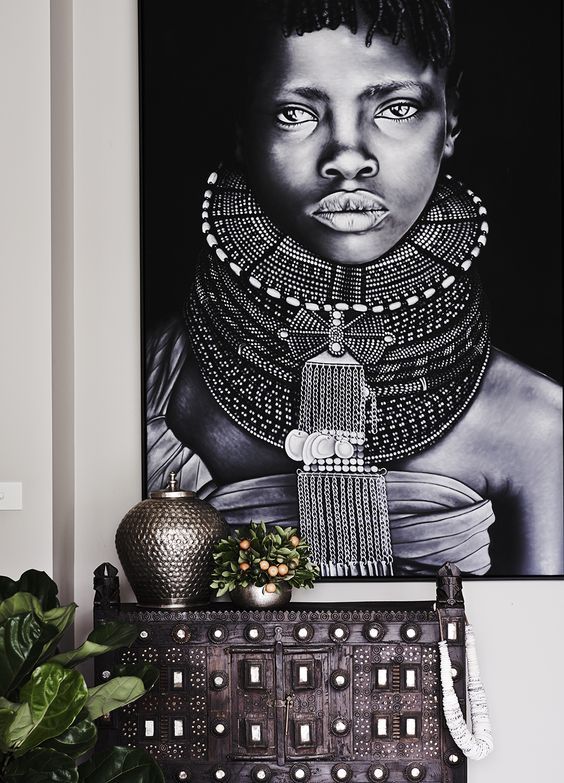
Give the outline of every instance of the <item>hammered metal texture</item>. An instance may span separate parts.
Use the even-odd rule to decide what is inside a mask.
[[[125,515],[117,529],[115,541],[117,552],[126,575],[140,606],[177,608],[209,602],[211,593],[209,585],[214,564],[212,553],[214,545],[219,539],[229,535],[229,528],[219,513],[209,504],[195,497],[174,499],[146,499],[137,504]]]

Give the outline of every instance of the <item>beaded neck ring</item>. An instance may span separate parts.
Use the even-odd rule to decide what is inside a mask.
[[[324,575],[387,575],[393,571],[383,466],[392,461],[419,452],[439,439],[457,421],[477,390],[489,356],[488,316],[481,285],[471,266],[487,240],[486,210],[479,198],[449,177],[439,182],[423,214],[402,240],[379,259],[361,266],[349,266],[319,258],[280,232],[264,213],[241,175],[222,170],[210,176],[203,204],[203,229],[210,257],[200,267],[185,310],[193,351],[211,395],[233,420],[251,434],[281,448],[302,467],[297,472],[300,523]],[[344,540],[341,532],[352,524],[357,529]]]
[[[241,175],[220,169],[209,176],[202,207],[202,230],[208,245],[218,259],[251,288],[264,291],[269,298],[286,303],[290,307],[310,310],[372,312],[377,314],[417,305],[421,299],[429,299],[453,285],[459,276],[468,271],[486,243],[489,230],[486,209],[479,197],[456,183],[449,174],[438,185],[426,210],[402,241],[375,261],[359,266],[345,265],[319,258],[279,230],[264,213]]]

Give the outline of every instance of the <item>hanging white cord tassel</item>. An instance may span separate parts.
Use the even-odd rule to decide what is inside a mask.
[[[469,758],[476,760],[485,758],[493,749],[493,739],[485,691],[481,682],[474,635],[472,626],[466,625],[466,653],[468,677],[468,695],[472,726],[472,732],[468,727],[461,711],[458,699],[453,686],[452,665],[446,640],[439,641],[441,680],[443,695],[443,710],[447,726],[454,741],[461,751]]]

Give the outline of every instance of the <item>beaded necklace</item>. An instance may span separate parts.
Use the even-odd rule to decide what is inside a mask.
[[[471,268],[487,239],[486,209],[478,197],[448,177],[439,182],[424,212],[403,239],[382,257],[361,266],[350,266],[319,258],[282,233],[264,213],[242,175],[222,170],[210,176],[203,204],[203,232],[210,252],[199,269],[185,310],[192,347],[204,379],[214,399],[242,428],[264,441],[285,449],[289,456],[302,464],[297,474],[301,532],[308,537],[323,575],[387,575],[393,571],[383,464],[422,451],[440,438],[459,418],[479,387],[489,354],[488,318],[480,281]]]

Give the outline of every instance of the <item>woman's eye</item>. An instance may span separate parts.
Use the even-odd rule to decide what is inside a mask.
[[[302,126],[307,123],[313,122],[317,122],[317,117],[311,112],[303,108],[292,106],[287,106],[280,110],[276,115],[276,119],[278,123],[284,126]]]
[[[376,119],[407,120],[415,116],[419,111],[418,107],[410,103],[396,103],[386,107],[378,112],[375,116]]]

